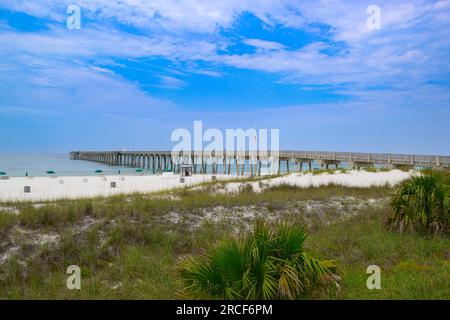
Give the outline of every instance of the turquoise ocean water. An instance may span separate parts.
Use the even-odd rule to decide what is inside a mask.
[[[135,173],[136,168],[129,168],[111,167],[99,163],[77,160],[70,160],[69,154],[0,154],[0,171],[6,172],[8,176],[13,177],[29,175],[34,177],[45,176],[47,171],[51,170],[55,171],[57,176],[83,176],[96,175],[95,170],[100,169],[106,174],[117,174],[119,170],[124,174],[131,174]]]

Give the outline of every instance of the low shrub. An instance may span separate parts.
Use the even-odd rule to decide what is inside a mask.
[[[183,282],[184,288],[178,293],[178,297],[189,298],[249,299],[294,299],[306,296],[323,285],[333,283],[338,284],[340,279],[336,272],[335,262],[330,260],[321,261],[304,252],[303,245],[307,235],[302,225],[293,223],[289,224],[283,223],[271,226],[262,220],[258,220],[255,224],[253,231],[245,236],[227,238],[223,240],[216,246],[197,256],[188,256],[180,260],[177,266],[177,272]]]
[[[435,171],[432,171],[413,176],[401,184],[396,190],[390,202],[391,210],[387,218],[388,225],[392,228],[400,232],[408,230],[419,231],[425,231],[433,233],[449,233],[450,225],[450,187],[448,175],[443,172]]]

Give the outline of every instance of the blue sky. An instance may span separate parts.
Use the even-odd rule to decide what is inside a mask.
[[[5,152],[63,152],[71,150],[107,149],[169,149],[175,144],[169,140],[171,132],[178,127],[192,130],[194,120],[202,120],[204,128],[279,128],[281,149],[450,154],[450,1],[357,1],[231,0],[225,1],[175,0],[70,0],[50,0],[34,1],[0,0],[0,151]],[[67,7],[72,3],[81,7],[81,30],[66,29]],[[370,30],[366,24],[369,15],[365,10],[373,3],[381,8],[381,30]]]

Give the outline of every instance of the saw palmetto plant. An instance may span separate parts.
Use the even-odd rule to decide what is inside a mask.
[[[217,246],[205,251],[202,255],[186,257],[179,261],[177,271],[184,285],[179,294],[181,297],[198,298],[243,299],[296,299],[306,295],[319,286],[331,283],[338,285],[340,279],[336,272],[336,267],[334,261],[321,261],[305,253],[303,245],[308,235],[302,225],[283,223],[273,226],[259,219],[255,224],[253,231],[242,237],[234,237],[222,240]]]
[[[434,172],[430,171],[423,174],[412,177],[400,185],[395,192],[391,200],[391,211],[388,216],[387,223],[394,229],[400,232],[409,230],[420,231],[427,231],[433,233],[449,233],[450,225],[450,194],[449,175],[444,172]]]

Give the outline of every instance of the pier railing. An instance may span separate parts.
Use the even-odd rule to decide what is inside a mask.
[[[323,166],[333,165],[337,166],[342,163],[346,163],[351,167],[366,167],[376,165],[382,165],[390,168],[401,167],[419,167],[442,168],[450,168],[450,156],[378,153],[336,152],[314,151],[281,151],[277,152],[263,151],[140,151],[75,151],[70,153],[71,159],[93,161],[113,166],[124,166],[150,168],[161,170],[173,169],[180,159],[189,159],[194,166],[197,164],[201,165],[201,171],[205,172],[204,165],[212,164],[213,168],[222,162],[225,166],[234,161],[238,166],[238,159],[241,166],[244,159],[257,164],[261,161],[270,159],[281,162],[286,162],[289,172],[289,163],[294,163],[294,167],[301,168],[303,163],[307,163],[312,168],[311,162],[316,162]]]

